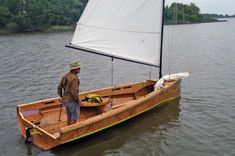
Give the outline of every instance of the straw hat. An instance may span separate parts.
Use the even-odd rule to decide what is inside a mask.
[[[70,70],[72,70],[80,68],[80,64],[79,61],[75,61],[77,62],[70,63]]]

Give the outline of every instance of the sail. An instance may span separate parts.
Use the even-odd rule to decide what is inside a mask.
[[[89,0],[87,5],[79,21],[78,21],[74,35],[70,44],[70,47],[75,47],[79,49],[83,49],[87,51],[104,54],[108,56],[113,56],[119,58],[123,58],[127,60],[133,60],[139,62],[143,62],[154,65],[159,66],[160,62],[161,33],[162,20],[163,0]]]

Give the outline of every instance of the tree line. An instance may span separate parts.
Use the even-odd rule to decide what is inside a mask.
[[[235,18],[235,13],[234,15],[230,15],[226,14],[225,15],[219,14],[203,14],[203,16],[210,18]]]
[[[22,32],[43,31],[53,26],[75,26],[76,21],[79,19],[88,1],[89,0],[0,0],[0,30],[5,30],[11,32]],[[164,16],[165,20],[165,24],[176,24],[191,23],[206,22],[217,21],[209,16],[204,16],[200,13],[200,9],[193,3],[190,3],[189,5],[177,3],[173,3],[169,6],[165,6],[165,12]]]
[[[212,22],[217,22],[218,20],[216,18],[210,17],[200,13],[200,8],[193,3],[188,4],[190,5],[178,3],[172,3],[171,6],[166,6],[165,8],[165,12],[164,16],[165,20],[165,24],[180,24],[195,23]]]
[[[21,32],[40,31],[44,30],[51,26],[56,25],[71,25],[75,23],[78,19],[88,0],[0,0],[0,29],[4,29],[13,32]]]

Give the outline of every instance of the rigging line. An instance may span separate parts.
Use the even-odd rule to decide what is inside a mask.
[[[175,1],[174,6],[174,24],[177,24],[177,4],[178,6],[177,1]]]
[[[183,22],[181,23],[185,24],[186,23],[185,20],[185,13],[183,1],[185,0],[181,0],[182,8],[183,20]]]
[[[170,56],[172,55],[170,55],[172,52],[172,43],[173,37],[172,32],[173,26],[167,27],[169,28],[168,31],[169,29],[168,36],[168,46],[169,50],[167,54],[168,62],[168,74],[172,73],[171,72],[170,65],[171,67],[170,63],[171,57]]]
[[[112,85],[111,93],[111,97],[110,95],[111,99],[110,97],[111,101],[111,106],[113,106],[113,99],[112,98],[114,85],[113,80],[114,74],[113,69],[113,65],[114,59],[115,58],[111,57],[111,87]]]
[[[151,81],[152,71],[152,67],[150,67],[149,70],[149,78]]]
[[[174,53],[175,52],[173,51],[177,49],[175,48],[174,47],[173,41],[175,41],[175,32],[177,28],[175,27],[178,23],[178,16],[177,18],[178,12],[178,4],[177,2],[179,1],[175,0],[174,3],[174,7],[173,5],[174,9],[173,24],[171,27],[169,35],[170,35],[168,42],[169,41],[169,43],[168,43],[170,48],[169,47],[170,51],[168,54],[168,62],[169,60],[168,69],[169,73],[168,74],[170,75],[172,68],[171,70],[172,61],[170,61],[174,59],[171,59],[171,57],[173,55],[169,55]]]
[[[113,65],[114,59],[115,58],[111,57],[111,85],[113,88]]]
[[[171,35],[172,26],[168,27],[168,38],[167,42],[168,40],[167,46],[169,50],[168,49],[167,55],[168,67],[167,65],[168,69],[168,72],[170,72],[169,69],[170,69],[170,65],[169,64],[171,63],[169,63],[171,50],[170,43],[171,43],[170,39],[171,39],[170,33]]]
[[[138,33],[153,34],[159,34],[160,36],[161,32],[149,32],[145,31],[147,32],[143,31],[135,31],[125,30],[110,28],[103,27],[88,25],[80,23],[76,24],[79,25],[81,25],[94,28],[106,30],[110,30],[123,32]]]

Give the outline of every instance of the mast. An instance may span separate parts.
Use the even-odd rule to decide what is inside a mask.
[[[163,0],[163,2],[162,6],[163,4],[162,9],[162,18],[161,33],[161,37],[160,52],[160,60],[159,75],[159,80],[162,76],[162,58],[163,44],[163,38],[164,24],[164,16],[165,4],[165,0]]]

